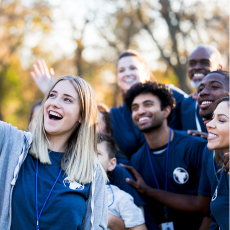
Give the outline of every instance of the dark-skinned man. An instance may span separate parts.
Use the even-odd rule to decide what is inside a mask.
[[[214,193],[217,183],[219,174],[218,173],[219,167],[217,163],[215,163],[213,151],[210,151],[206,146],[203,152],[202,168],[198,192],[198,195],[192,195],[170,194],[162,190],[152,189],[146,186],[141,177],[133,168],[128,168],[132,171],[137,182],[127,179],[126,182],[132,185],[141,193],[146,193],[147,189],[150,197],[160,202],[165,205],[174,209],[186,212],[198,212],[207,213],[209,209],[210,205],[211,198]],[[200,113],[206,123],[211,119],[213,111],[215,107],[215,103],[219,98],[226,97],[229,93],[229,72],[220,70],[208,74],[202,81],[198,89],[198,102],[200,109]],[[208,229],[211,222],[206,216],[202,229]],[[225,161],[225,168],[229,171],[228,157]]]
[[[185,213],[167,206],[167,213],[164,205],[151,197],[151,192],[152,188],[157,191],[165,191],[167,196],[175,194],[184,194],[197,195],[200,175],[203,149],[206,145],[206,141],[200,138],[189,136],[183,131],[172,130],[168,125],[168,122],[171,112],[175,105],[175,101],[171,93],[165,85],[148,82],[144,84],[140,83],[135,85],[126,93],[125,100],[126,104],[131,108],[132,116],[135,126],[144,133],[146,141],[142,147],[132,156],[131,161],[132,166],[139,172],[138,177],[134,172],[134,175],[138,182],[128,180],[129,183],[135,187],[136,184],[141,185],[137,187],[139,192],[144,194],[143,196],[146,201],[148,210],[151,215],[163,229],[172,228],[179,230],[198,229],[201,224],[203,217],[202,213]],[[146,226],[151,230],[151,218],[146,216]]]
[[[188,61],[188,74],[191,84],[192,88],[195,88],[196,90],[194,93],[187,98],[184,99],[181,105],[180,113],[182,130],[188,130],[188,134],[192,135],[199,136],[206,138],[207,136],[207,132],[206,127],[203,123],[201,116],[199,114],[199,107],[197,103],[197,88],[204,77],[210,72],[215,70],[222,69],[221,62],[221,58],[220,54],[218,50],[212,46],[202,44],[197,47],[191,54]]]

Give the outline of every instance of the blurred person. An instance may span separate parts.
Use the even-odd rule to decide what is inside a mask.
[[[188,74],[192,88],[196,88],[196,91],[188,97],[184,99],[181,105],[181,110],[180,110],[182,130],[188,131],[188,134],[196,136],[197,135],[207,139],[207,130],[199,113],[199,107],[197,101],[197,89],[203,78],[209,73],[215,70],[222,69],[221,62],[221,56],[218,50],[214,46],[204,44],[197,46],[197,47],[191,54],[188,61]]]
[[[135,188],[130,185],[126,183],[125,179],[128,178],[134,179],[130,173],[127,169],[121,167],[120,165],[116,164],[116,166],[112,171],[108,172],[108,173],[110,184],[117,186],[120,189],[131,195],[134,199],[134,202],[138,207],[143,208],[143,204],[144,206],[146,204],[138,193]],[[98,103],[98,117],[97,132],[105,133],[111,137],[113,132],[110,119],[110,115],[108,107],[104,104],[102,103]],[[119,159],[117,159],[117,163],[130,164],[130,162],[120,153],[119,153],[116,148],[116,158],[119,157]],[[118,219],[113,217],[115,216],[110,216],[110,221],[113,222],[117,223]]]
[[[144,133],[146,141],[143,145],[131,158],[131,166],[123,166],[132,172],[136,181],[127,178],[126,182],[135,187],[137,190],[145,199],[150,216],[146,217],[146,225],[148,229],[152,222],[151,217],[152,217],[161,225],[162,229],[170,228],[171,229],[199,229],[203,218],[203,213],[185,213],[181,204],[175,208],[173,206],[174,199],[169,199],[176,194],[179,198],[188,195],[197,195],[201,170],[202,156],[203,150],[206,145],[206,141],[200,138],[189,136],[183,131],[178,131],[173,129],[168,126],[168,122],[171,112],[175,105],[175,100],[169,89],[163,84],[147,82],[148,83],[139,83],[132,86],[125,96],[126,105],[131,109],[133,121],[137,128]],[[169,202],[166,205],[165,201]]]
[[[133,197],[129,194],[123,191],[116,186],[110,184],[106,184],[106,189],[108,197],[108,214],[109,212],[108,221],[108,229],[119,230],[125,229],[127,228],[133,230],[147,230],[145,224],[144,216],[143,215],[142,210],[135,205]],[[98,158],[105,171],[108,173],[114,170],[117,164],[115,156],[116,152],[115,144],[112,138],[108,135],[104,133],[98,133],[97,145],[98,153]],[[117,217],[115,222],[114,220],[113,222],[114,216]]]
[[[44,99],[37,117],[39,119],[34,119],[32,133],[20,131],[11,125],[4,122],[0,121],[0,194],[0,229],[9,229],[13,230],[30,229],[88,229],[106,229],[108,219],[107,198],[105,188],[105,184],[107,177],[102,167],[97,159],[97,151],[96,147],[97,139],[96,133],[97,107],[94,92],[90,85],[84,80],[78,77],[68,76],[64,76],[55,82]]]
[[[137,129],[133,123],[132,119],[131,114],[127,106],[124,103],[116,108],[111,108],[110,113],[113,132],[113,136],[117,145],[119,149],[119,152],[126,156],[129,160],[133,154],[141,147],[144,142],[144,135]],[[117,64],[117,73],[118,85],[124,95],[131,86],[139,82],[144,82],[150,80],[152,74],[148,65],[143,58],[139,53],[133,50],[127,50],[122,53],[119,56]],[[52,70],[48,71],[47,64],[42,60],[38,60],[37,65],[33,65],[34,70],[31,75],[35,82],[43,93],[46,93],[47,85],[51,84],[54,71]],[[184,97],[187,96],[184,92],[174,86],[170,84],[171,85],[166,86],[172,91],[174,96],[176,100],[176,106],[173,112],[172,118],[170,123],[170,127],[177,129],[181,129],[180,120],[180,105]]]
[[[205,147],[202,158],[202,164],[201,173],[198,191],[198,195],[192,195],[170,194],[166,191],[153,189],[151,191],[151,197],[156,200],[171,208],[179,211],[188,212],[200,212],[206,215],[205,220],[202,224],[201,229],[209,229],[211,221],[209,217],[209,211],[211,199],[214,193],[217,183],[220,178],[219,167],[215,161],[214,152]],[[205,116],[205,124],[211,119],[214,109],[215,102],[220,98],[225,97],[229,95],[229,72],[221,70],[219,70],[210,73],[204,77],[200,84],[198,88],[198,103],[201,111],[201,115]],[[203,101],[212,101],[212,103],[208,105],[202,106]],[[140,183],[140,190],[142,186]]]
[[[208,144],[207,146],[210,150],[220,150],[224,153],[229,152],[229,97],[225,97],[217,101],[215,110],[214,111],[213,116],[211,121],[207,123],[207,129],[209,134],[208,139]],[[222,174],[212,198],[211,205],[210,205],[212,217],[213,217],[213,221],[209,229],[214,229],[229,230],[229,175],[224,171],[222,166]],[[215,155],[216,160],[219,164],[221,168],[221,163],[225,160],[219,155],[218,151],[216,151]]]
[[[32,106],[30,113],[29,122],[30,124],[31,122],[38,114],[42,104],[42,100],[41,100],[37,102]]]

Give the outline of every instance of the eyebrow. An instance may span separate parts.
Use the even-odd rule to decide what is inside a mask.
[[[197,61],[195,62],[200,61],[206,61],[210,62],[210,60],[208,59],[190,59],[189,62],[192,61]]]
[[[223,85],[223,83],[219,81],[215,80],[213,81],[208,82],[211,83],[218,83],[222,85]]]
[[[229,120],[229,117],[227,115],[223,114],[217,114],[217,116],[224,116],[228,118]]]
[[[140,103],[153,102],[154,104],[154,101],[150,100],[146,100]],[[138,105],[138,103],[134,103],[134,104],[131,105],[133,106]]]
[[[72,96],[68,94],[62,94],[68,97],[70,97],[74,99],[74,100],[76,99]],[[59,93],[57,91],[53,90],[50,92]]]

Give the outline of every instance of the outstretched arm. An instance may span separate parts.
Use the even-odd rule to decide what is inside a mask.
[[[44,94],[48,93],[48,92],[52,85],[54,81],[54,71],[52,67],[50,70],[49,70],[44,60],[39,60],[36,62],[38,63],[33,65],[33,70],[35,71],[30,72],[30,74],[33,79],[38,87],[42,92]]]
[[[136,188],[138,192],[143,194],[154,199],[170,208],[180,211],[189,212],[200,212],[206,214],[209,210],[210,203],[212,198],[199,195],[198,196],[192,195],[190,195],[178,194],[162,190],[154,189],[148,186],[144,181],[140,174],[131,166],[120,165],[124,167],[130,171],[133,175],[136,181],[132,180],[129,178],[126,179],[126,182]]]

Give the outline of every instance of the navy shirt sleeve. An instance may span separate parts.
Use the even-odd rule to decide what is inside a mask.
[[[138,207],[142,206],[146,204],[141,197],[134,187],[133,187],[126,182],[125,179],[128,178],[134,180],[134,179],[130,172],[126,169],[121,167],[118,164],[109,176],[110,183],[116,186],[122,190],[128,193],[134,198],[134,202]]]
[[[208,154],[211,154],[211,152],[207,151],[207,147],[206,147],[203,152],[202,161],[202,167],[200,180],[199,184],[198,193],[199,194],[203,196],[211,197],[212,196],[211,191],[211,187],[207,173],[208,156]],[[214,177],[213,179],[215,179]]]

